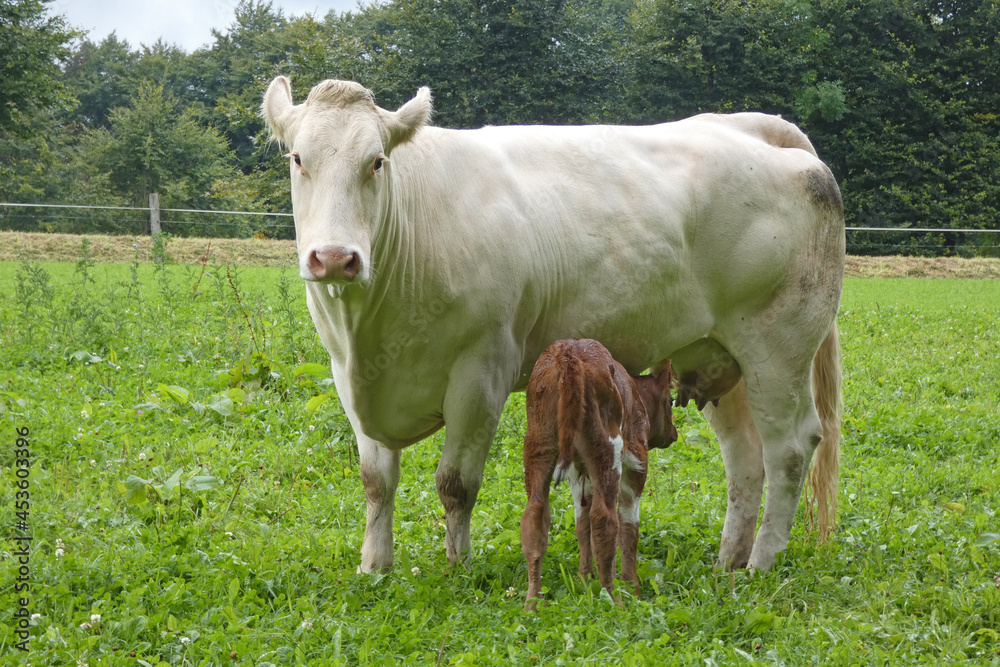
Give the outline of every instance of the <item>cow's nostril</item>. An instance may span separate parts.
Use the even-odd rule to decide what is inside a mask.
[[[309,280],[316,280],[325,282],[336,281],[353,281],[362,271],[362,259],[360,253],[348,249],[342,246],[328,245],[310,250],[305,260],[303,277]]]
[[[309,255],[308,259],[310,272],[318,279],[322,279],[327,274],[327,268],[323,261],[320,258],[316,250],[313,250]]]
[[[353,279],[359,273],[361,266],[360,258],[357,252],[352,252],[348,261],[344,267],[344,272],[347,278]]]

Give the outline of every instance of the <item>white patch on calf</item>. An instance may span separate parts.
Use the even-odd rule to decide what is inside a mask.
[[[587,478],[579,475],[575,467],[571,465],[569,472],[569,482],[574,504],[576,521],[579,522],[583,514],[583,502],[585,494]]]
[[[633,498],[634,501],[626,505],[624,497],[620,498],[618,509],[620,520],[623,523],[634,525],[638,525],[640,518],[640,498]],[[627,494],[632,494],[630,489]]]
[[[612,468],[621,475],[622,469],[622,456],[624,445],[622,437],[620,433],[619,435],[609,439],[609,443],[612,447],[614,457]]]
[[[554,485],[558,486],[561,482],[566,480],[569,476],[569,472],[572,467],[572,462],[569,464],[564,466],[559,464],[554,470],[553,479]]]
[[[623,462],[625,470],[639,472],[641,472],[645,469],[643,464],[633,452],[625,452]]]

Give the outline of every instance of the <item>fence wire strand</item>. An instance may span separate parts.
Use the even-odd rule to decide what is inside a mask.
[[[149,207],[103,206],[95,205],[12,203],[0,202],[0,228],[18,231],[58,232],[84,234],[118,233],[149,234],[150,219],[137,217],[134,212],[152,212]],[[846,248],[854,254],[896,254],[994,256],[1000,254],[1000,248],[992,235],[1000,234],[1000,229],[971,229],[856,227],[845,227],[847,238]],[[177,218],[165,217],[160,220],[161,229],[169,232],[172,227],[183,235],[204,230],[211,237],[213,229],[237,229],[236,236],[248,237],[266,230],[285,238],[294,238],[294,224],[278,220],[293,217],[291,213],[256,211],[218,211],[195,209],[159,208],[161,214],[178,214]],[[928,243],[929,238],[914,238],[921,234],[927,235],[950,234],[953,243]],[[242,216],[259,218],[254,222],[245,222],[217,217]],[[209,219],[194,219],[190,216],[204,216]],[[875,235],[882,237],[876,241],[870,238]],[[94,230],[99,223],[103,229]],[[222,236],[234,236],[232,232]],[[976,235],[971,239],[966,234]]]

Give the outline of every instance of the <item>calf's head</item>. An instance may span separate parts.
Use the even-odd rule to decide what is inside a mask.
[[[657,373],[638,378],[638,388],[649,422],[649,434],[647,445],[648,449],[668,447],[677,440],[678,436],[673,420],[671,391],[676,381],[669,361],[666,366]]]
[[[431,111],[430,91],[426,86],[396,112],[387,111],[376,106],[371,92],[359,84],[347,81],[327,80],[316,85],[303,104],[294,105],[289,80],[279,76],[272,81],[264,96],[261,113],[272,136],[288,149],[292,200],[301,278],[305,280],[340,284],[371,279],[372,273],[372,242],[385,211],[386,182],[390,175],[389,157],[395,147],[411,139],[420,127],[428,121]]]

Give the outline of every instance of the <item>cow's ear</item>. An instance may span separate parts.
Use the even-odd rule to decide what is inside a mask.
[[[389,134],[389,139],[384,147],[387,154],[396,146],[410,140],[420,128],[429,121],[432,113],[431,93],[429,87],[421,87],[415,97],[401,107],[395,112],[382,112],[382,117]]]
[[[292,145],[297,127],[297,108],[293,103],[291,88],[288,78],[279,75],[272,81],[264,95],[261,110],[261,115],[270,134],[282,144],[287,147]]]

